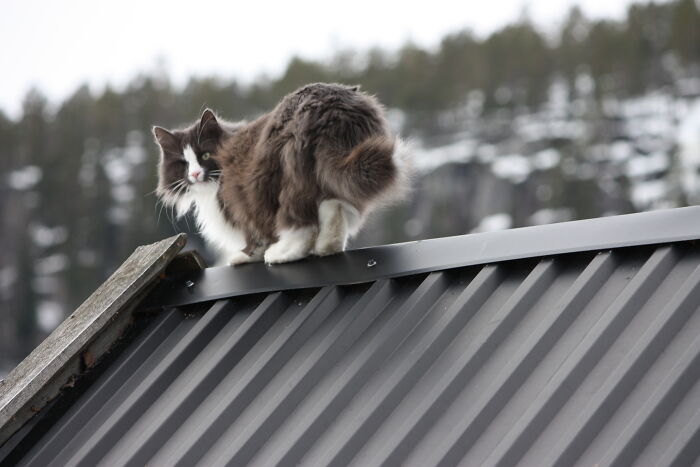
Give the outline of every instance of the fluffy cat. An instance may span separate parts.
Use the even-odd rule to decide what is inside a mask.
[[[344,251],[349,236],[358,232],[365,217],[372,209],[401,197],[408,187],[408,167],[405,146],[389,130],[383,109],[374,97],[349,86],[317,83],[308,85],[284,97],[274,109],[251,122],[230,123],[220,119],[209,109],[205,110],[200,119],[186,129],[169,131],[157,126],[152,129],[161,150],[157,193],[163,203],[174,208],[180,217],[193,208],[200,231],[206,241],[220,253],[223,260],[233,265],[263,260],[267,263],[279,263],[298,260],[312,254],[322,256]]]

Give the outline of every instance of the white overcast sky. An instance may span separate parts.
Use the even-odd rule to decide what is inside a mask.
[[[39,87],[54,103],[69,94],[86,81],[96,91],[108,82],[120,87],[140,71],[154,70],[160,57],[174,81],[180,85],[191,75],[235,76],[248,82],[263,73],[274,76],[282,70],[290,56],[296,54],[306,58],[325,59],[339,48],[363,50],[375,45],[394,50],[407,40],[428,47],[436,45],[444,34],[468,28],[482,36],[519,17],[525,9],[536,23],[551,30],[558,25],[571,5],[578,3],[590,17],[622,17],[630,0],[435,0],[409,1],[353,0],[349,2],[335,2],[330,0],[266,1],[256,0],[238,1],[192,0],[186,2],[155,0],[91,1],[87,0],[0,0],[0,109],[15,117],[25,93],[32,86]]]

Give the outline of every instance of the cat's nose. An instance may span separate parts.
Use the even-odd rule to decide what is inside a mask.
[[[190,172],[190,175],[193,179],[198,180],[201,173],[202,172],[198,170]]]

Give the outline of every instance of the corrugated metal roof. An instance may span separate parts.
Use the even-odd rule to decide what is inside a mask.
[[[504,261],[357,284],[259,293],[170,309],[159,314],[41,438],[25,444],[20,465],[291,465],[540,465],[690,465],[700,453],[700,248],[692,241],[667,245],[643,246]]]

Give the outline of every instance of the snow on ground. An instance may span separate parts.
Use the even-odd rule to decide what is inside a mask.
[[[658,179],[654,180],[644,181],[636,183],[631,186],[631,199],[636,206],[646,210],[659,207],[659,203],[663,202],[668,191],[668,186],[665,180]]]
[[[460,141],[423,151],[428,160],[420,162],[421,171],[425,173],[445,163],[475,161],[489,166],[495,176],[515,184],[523,182],[536,170],[545,171],[559,167],[566,178],[584,180],[612,180],[624,176],[629,182],[628,196],[637,210],[678,205],[678,194],[685,194],[690,203],[700,203],[700,97],[679,97],[671,91],[664,90],[629,99],[605,98],[600,109],[592,109],[590,100],[567,101],[565,88],[555,82],[550,90],[549,102],[536,112],[520,113],[511,117],[504,113],[465,122]],[[604,119],[600,127],[589,116],[601,113]],[[700,88],[700,78],[687,85]],[[563,140],[568,150],[559,147]]]
[[[685,192],[693,202],[700,202],[700,98],[697,98],[689,105],[687,111],[680,121],[676,135],[676,141],[678,145],[679,157],[681,169],[681,183]]]
[[[630,142],[626,141],[617,141],[609,145],[609,150],[611,161],[620,163],[623,162],[631,157],[635,154],[634,148]]]
[[[502,230],[509,229],[512,225],[512,219],[510,215],[506,213],[498,213],[483,218],[478,226],[472,230],[472,233],[482,232],[486,232]]]
[[[695,96],[700,95],[700,78],[690,77],[692,78],[683,78],[678,80],[676,84],[678,88],[681,95],[691,96]]]
[[[419,173],[424,174],[432,171],[438,167],[446,164],[455,162],[464,163],[469,162],[472,158],[475,152],[476,145],[474,141],[468,140],[460,140],[447,145],[428,149],[420,148],[415,151],[414,164],[416,169]]]
[[[14,267],[10,266],[4,266],[0,271],[0,296],[5,297],[11,294],[12,291],[18,277],[18,272]]]
[[[101,158],[94,156],[87,152],[84,157],[84,166],[81,175],[84,171],[84,179],[89,180],[94,170],[95,161],[102,159],[107,177],[111,182],[110,192],[114,203],[108,212],[108,216],[113,224],[125,224],[131,219],[131,205],[136,193],[132,182],[134,178],[140,175],[139,171],[147,158],[147,152],[144,147],[144,139],[142,133],[137,131],[132,131],[126,136],[126,146],[109,149]]]
[[[38,166],[28,165],[10,172],[8,173],[7,180],[10,187],[16,190],[27,190],[32,188],[42,180],[42,171]]]
[[[64,313],[63,306],[58,302],[47,300],[42,300],[37,305],[37,322],[41,330],[46,333],[50,332],[60,324],[63,319]]]
[[[540,225],[568,221],[573,219],[573,213],[571,209],[567,208],[544,208],[533,213],[528,220],[530,225]]]
[[[61,253],[58,253],[36,260],[33,268],[38,276],[46,276],[58,273],[68,268],[69,260],[67,255]]]
[[[64,226],[49,227],[40,223],[32,223],[29,228],[29,232],[34,243],[41,248],[46,248],[63,243],[68,239],[68,229]]]
[[[635,178],[647,177],[668,170],[670,166],[670,160],[668,154],[664,153],[656,153],[645,156],[637,156],[629,158],[626,169],[626,173],[628,177]]]
[[[561,155],[559,151],[555,149],[549,148],[538,152],[533,156],[532,160],[532,164],[535,169],[545,171],[557,167],[560,163],[561,159]]]
[[[525,181],[532,171],[529,160],[524,156],[517,154],[497,156],[491,165],[491,169],[495,176],[505,179],[517,184]]]

